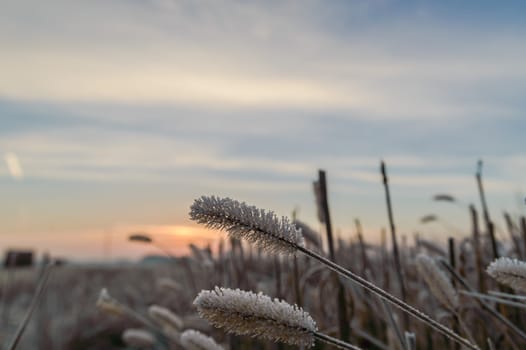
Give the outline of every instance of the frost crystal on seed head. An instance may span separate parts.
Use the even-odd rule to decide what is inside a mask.
[[[191,207],[190,214],[191,219],[210,228],[223,230],[227,231],[229,235],[237,239],[244,239],[270,252],[280,252],[294,254],[297,246],[304,247],[304,238],[300,230],[285,217],[278,219],[274,212],[256,208],[229,198],[221,198],[213,196],[204,196],[195,200]]]
[[[517,291],[526,292],[526,262],[521,261],[516,259],[512,259],[507,257],[502,257],[492,262],[487,268],[487,273],[501,283],[511,287]]]
[[[293,345],[310,347],[314,345],[314,338],[313,333],[317,331],[316,323],[307,312],[295,305],[293,306],[281,300],[273,299],[260,293],[256,294],[252,292],[217,287],[212,291],[202,290],[192,303],[197,307],[199,315],[217,327],[238,335],[246,335],[265,339],[277,342],[282,342]]]
[[[221,346],[216,343],[214,339],[205,335],[198,331],[190,329],[183,332],[181,336],[181,342],[184,347],[188,350],[225,350]]]
[[[458,295],[450,281],[440,268],[436,264],[434,260],[425,254],[419,254],[416,259],[417,268],[421,276],[428,285],[432,293],[443,305],[451,310],[456,310],[459,305],[459,300]]]

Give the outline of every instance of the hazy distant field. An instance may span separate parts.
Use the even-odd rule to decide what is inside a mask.
[[[124,329],[142,326],[129,318],[112,315],[98,310],[95,305],[101,288],[106,287],[115,299],[146,317],[148,305],[157,304],[168,308],[184,319],[184,328],[199,329],[227,347],[235,349],[273,348],[277,345],[241,337],[227,337],[222,331],[211,328],[206,321],[197,318],[192,302],[199,290],[211,288],[216,285],[261,291],[271,296],[278,296],[292,303],[300,303],[315,319],[321,331],[338,336],[338,316],[337,281],[329,271],[302,256],[298,256],[298,275],[294,273],[293,258],[268,256],[235,242],[233,251],[225,248],[221,256],[210,256],[206,250],[195,251],[190,259],[152,265],[97,266],[64,265],[54,268],[45,295],[32,319],[20,345],[19,349],[126,349],[120,337]],[[367,349],[397,349],[398,345],[392,322],[401,327],[402,315],[390,308],[386,309],[378,299],[351,282],[345,281],[346,308],[350,319],[351,341]],[[367,245],[354,239],[349,242],[338,241],[336,259],[343,265],[364,276],[394,294],[399,294],[397,279],[391,255],[385,245]],[[414,258],[419,251],[439,259],[443,248],[424,241],[402,249],[401,258],[405,273],[408,302],[447,325],[453,325],[453,315],[437,300],[417,272]],[[40,269],[16,269],[9,273],[3,270],[1,275],[2,305],[2,320],[1,335],[3,343],[12,334],[28,306]],[[460,313],[477,341],[482,343],[489,336],[502,349],[513,349],[516,344],[526,344],[480,308],[474,298],[461,295]],[[473,287],[478,285],[475,257],[469,237],[457,243],[457,270]],[[443,336],[414,320],[410,320],[410,330],[416,333],[418,349],[438,349],[455,348]],[[512,308],[500,310],[518,325],[526,324],[524,313]],[[489,241],[482,238],[483,268],[492,260]],[[171,290],[158,284],[163,279],[169,278],[179,284],[180,290]],[[489,276],[484,275],[486,289],[500,288]],[[515,255],[513,248],[506,244],[499,247],[500,251],[508,255]],[[307,242],[312,249],[319,249],[314,244]],[[393,321],[387,316],[392,312],[394,316]]]
[[[193,296],[187,289],[175,294],[157,287],[158,278],[169,277],[179,281],[182,277],[180,268],[173,266],[150,266],[134,265],[114,267],[65,265],[54,268],[51,275],[47,291],[31,321],[20,345],[20,349],[114,349],[125,348],[120,338],[123,330],[134,325],[133,321],[105,314],[95,307],[100,288],[106,287],[119,300],[143,314],[148,306],[155,303],[168,307],[183,316],[192,316],[191,303]],[[1,311],[0,343],[5,342],[15,329],[29,305],[40,270],[36,269],[14,269],[10,274],[3,269],[0,274],[3,307]]]

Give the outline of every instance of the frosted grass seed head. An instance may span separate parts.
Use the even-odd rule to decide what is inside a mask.
[[[514,290],[526,293],[526,262],[521,261],[505,257],[502,257],[492,262],[487,268],[487,273],[501,283],[513,288]]]
[[[167,327],[176,330],[181,330],[184,326],[183,320],[170,310],[166,308],[157,305],[153,305],[148,308],[148,313],[151,318],[158,324],[164,328]]]
[[[199,315],[217,327],[238,335],[247,335],[277,342],[282,342],[293,345],[310,347],[314,345],[314,333],[318,331],[316,324],[309,314],[298,307],[277,299],[273,299],[260,293],[258,294],[251,292],[216,287],[213,291],[202,290],[192,303],[197,307]]]
[[[128,345],[137,348],[152,348],[155,344],[155,339],[153,335],[149,332],[145,330],[141,329],[126,329],[122,335],[122,340]]]
[[[269,252],[280,252],[294,254],[298,246],[304,247],[304,238],[300,230],[285,217],[279,219],[274,212],[256,208],[229,198],[221,198],[213,196],[204,196],[195,200],[191,207],[190,214],[191,219],[210,228],[214,229],[225,230],[232,237],[238,239],[244,239]]]
[[[188,350],[225,350],[221,346],[217,344],[213,338],[209,337],[198,331],[190,329],[183,332],[181,336],[181,342],[184,347]]]
[[[110,295],[106,288],[102,288],[99,294],[96,304],[97,308],[105,312],[121,316],[125,313],[123,307],[119,303],[119,302],[112,297]]]
[[[419,273],[429,287],[433,295],[437,298],[439,302],[452,311],[458,309],[459,305],[459,300],[458,295],[450,281],[441,269],[436,264],[434,260],[425,254],[419,254],[416,258],[416,265]]]

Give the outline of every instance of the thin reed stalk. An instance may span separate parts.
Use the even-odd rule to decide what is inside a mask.
[[[46,267],[44,272],[41,277],[34,294],[29,307],[13,337],[6,350],[12,350],[16,349],[29,322],[32,314],[38,305],[38,304],[45,292],[51,271],[54,265],[49,263]]]
[[[522,236],[522,239],[524,247],[524,253],[523,257],[526,258],[526,217],[522,216],[520,219],[520,224]]]
[[[519,237],[515,234],[516,230],[516,227],[513,222],[510,215],[505,211],[504,210],[503,215],[506,225],[510,238],[511,242],[513,242],[513,243],[517,257],[522,257],[522,255],[520,245],[518,238]]]
[[[484,303],[477,299],[478,304],[492,316],[512,330],[516,334],[526,341],[526,333],[524,332],[508,319],[498,312],[493,308]],[[475,292],[475,290],[443,259],[439,259],[440,262],[462,286],[465,289],[469,292]]]
[[[490,218],[486,200],[485,195],[482,179],[482,171],[483,163],[480,159],[477,164],[476,180],[477,182],[480,199],[483,211],[483,216],[485,223],[488,235],[490,239],[493,254],[493,258],[497,259],[499,256],[495,234],[494,225]]]
[[[319,332],[314,332],[316,333],[313,333],[314,338],[330,345],[332,345],[340,349],[360,350],[362,349],[358,347],[338,339]]]
[[[484,269],[484,265],[483,265],[481,248],[478,215],[474,205],[470,205],[469,209],[472,223],[472,229],[473,241],[475,257],[475,265],[477,272],[478,287],[479,291],[484,292],[486,291],[486,287]]]
[[[494,302],[514,307],[526,309],[526,303],[521,302],[517,302],[511,301],[507,299],[485,294],[474,292],[460,291],[461,294],[480,299],[493,301]]]
[[[456,260],[455,241],[453,237],[449,237],[448,240],[448,250],[449,262],[453,269],[457,268],[456,267]],[[459,315],[455,314],[452,321],[452,328],[454,332],[459,333],[459,325],[461,321]],[[451,276],[450,280],[453,287],[456,291],[456,281],[453,276],[452,278]],[[455,343],[451,345],[453,345],[453,349],[457,350],[461,349],[458,343]]]
[[[404,274],[401,263],[398,245],[397,240],[396,229],[393,216],[392,209],[389,186],[388,178],[385,163],[382,159],[380,169],[384,186],[385,192],[385,196],[389,222],[391,233],[392,245],[395,267],[397,275],[401,296],[402,301],[406,302],[407,299],[406,290],[404,279]],[[403,321],[404,329],[408,329],[409,323],[408,317],[404,313],[403,317]]]
[[[319,177],[318,181],[320,193],[320,198],[322,206],[324,222],[326,227],[326,231],[329,249],[329,256],[332,261],[336,262],[331,220],[328,201],[328,196],[326,176],[326,171],[319,169]],[[344,286],[335,274],[334,278],[338,287],[338,316],[340,336],[344,341],[349,342],[350,336],[349,319],[347,313],[347,305],[345,289]]]
[[[301,246],[296,246],[297,250],[327,266],[328,268],[349,279],[387,301],[401,310],[423,322],[432,328],[446,336],[451,338],[470,349],[479,349],[478,347],[466,339],[454,332],[449,328],[436,321],[421,311],[404,302],[395,296],[387,292],[361,277],[323,257]]]

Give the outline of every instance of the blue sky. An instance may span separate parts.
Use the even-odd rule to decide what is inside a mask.
[[[229,195],[286,215],[299,205],[300,217],[317,228],[311,186],[319,167],[328,170],[330,197],[335,224],[344,238],[351,237],[354,217],[361,217],[370,241],[377,239],[380,228],[387,225],[378,165],[385,158],[391,175],[395,213],[400,230],[410,235],[418,229],[431,238],[442,240],[449,234],[439,226],[422,227],[417,220],[430,211],[466,230],[466,210],[429,200],[434,193],[449,192],[466,203],[478,201],[473,174],[478,158],[485,159],[484,173],[490,206],[501,227],[501,210],[524,215],[523,195],[526,166],[524,99],[526,84],[524,2],[386,1],[100,1],[76,2],[5,1],[0,16],[0,151],[3,160],[0,164],[0,234],[6,238],[0,247],[37,245],[58,254],[100,258],[100,247],[85,249],[86,236],[101,238],[107,231],[115,232],[115,256],[135,256],[143,251],[120,243],[128,230],[147,227],[192,227],[187,218],[188,206],[201,194]]]

